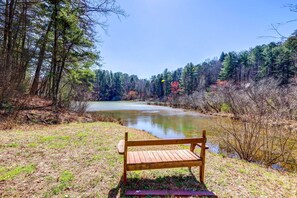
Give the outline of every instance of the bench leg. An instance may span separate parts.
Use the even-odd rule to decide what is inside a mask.
[[[200,182],[203,183],[204,183],[204,165],[200,166]]]
[[[124,185],[126,185],[127,181],[127,171],[125,170],[124,169],[123,178]]]

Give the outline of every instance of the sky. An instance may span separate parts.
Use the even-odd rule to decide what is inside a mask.
[[[297,22],[285,23],[288,21],[297,19],[297,12],[291,12],[286,5],[291,4],[296,4],[296,0],[117,0],[117,2],[128,15],[127,17],[123,17],[109,16],[107,22],[108,24],[107,33],[97,27],[98,38],[99,36],[101,41],[97,47],[101,52],[103,69],[137,75],[141,78],[149,78],[153,75],[161,73],[167,68],[172,71],[180,67],[184,67],[189,62],[196,64],[215,57],[219,57],[222,51],[226,52],[247,50],[260,44],[265,44],[275,41],[280,41],[280,38],[273,38],[268,36],[278,36],[276,32],[272,30],[271,25],[277,26],[278,22],[283,24],[278,27],[278,31],[284,36],[290,36],[297,27]]]

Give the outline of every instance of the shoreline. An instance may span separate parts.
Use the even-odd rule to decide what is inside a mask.
[[[165,102],[153,102],[149,101],[148,100],[147,105],[163,106],[170,107],[176,109],[181,109],[187,111],[191,111],[203,114],[204,115],[213,116],[217,117],[228,118],[237,120],[231,113],[217,112],[219,113],[208,112],[204,112],[198,111],[194,109],[191,108],[175,107],[169,103]],[[297,132],[297,120],[280,120],[282,121],[277,124],[280,124],[285,127],[290,127]],[[274,124],[272,123],[271,123],[272,125]]]

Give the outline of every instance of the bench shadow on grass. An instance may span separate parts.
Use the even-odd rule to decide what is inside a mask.
[[[118,196],[123,197],[125,197],[125,190],[181,190],[198,191],[202,191],[207,190],[206,186],[202,183],[197,180],[195,176],[192,172],[190,172],[191,174],[175,176],[169,176],[159,177],[155,179],[135,178],[130,178],[128,177],[126,186],[124,188],[122,177],[121,179],[115,188],[111,189],[109,192],[109,198],[113,198]]]

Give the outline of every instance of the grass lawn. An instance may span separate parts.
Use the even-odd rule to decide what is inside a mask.
[[[143,139],[154,138],[150,134],[113,123],[98,122],[94,123],[65,124],[46,127],[31,127],[4,131],[0,131],[0,197],[118,197],[122,197],[124,191],[121,180],[123,165],[123,156],[117,154],[116,146],[119,140],[123,139],[125,132],[129,132],[129,139]],[[297,173],[281,172],[263,167],[259,165],[245,162],[237,159],[232,159],[207,152],[206,159],[205,186],[196,181],[199,177],[198,168],[193,168],[193,173],[184,168],[128,172],[128,182],[127,189],[207,189],[222,197],[297,197]]]

